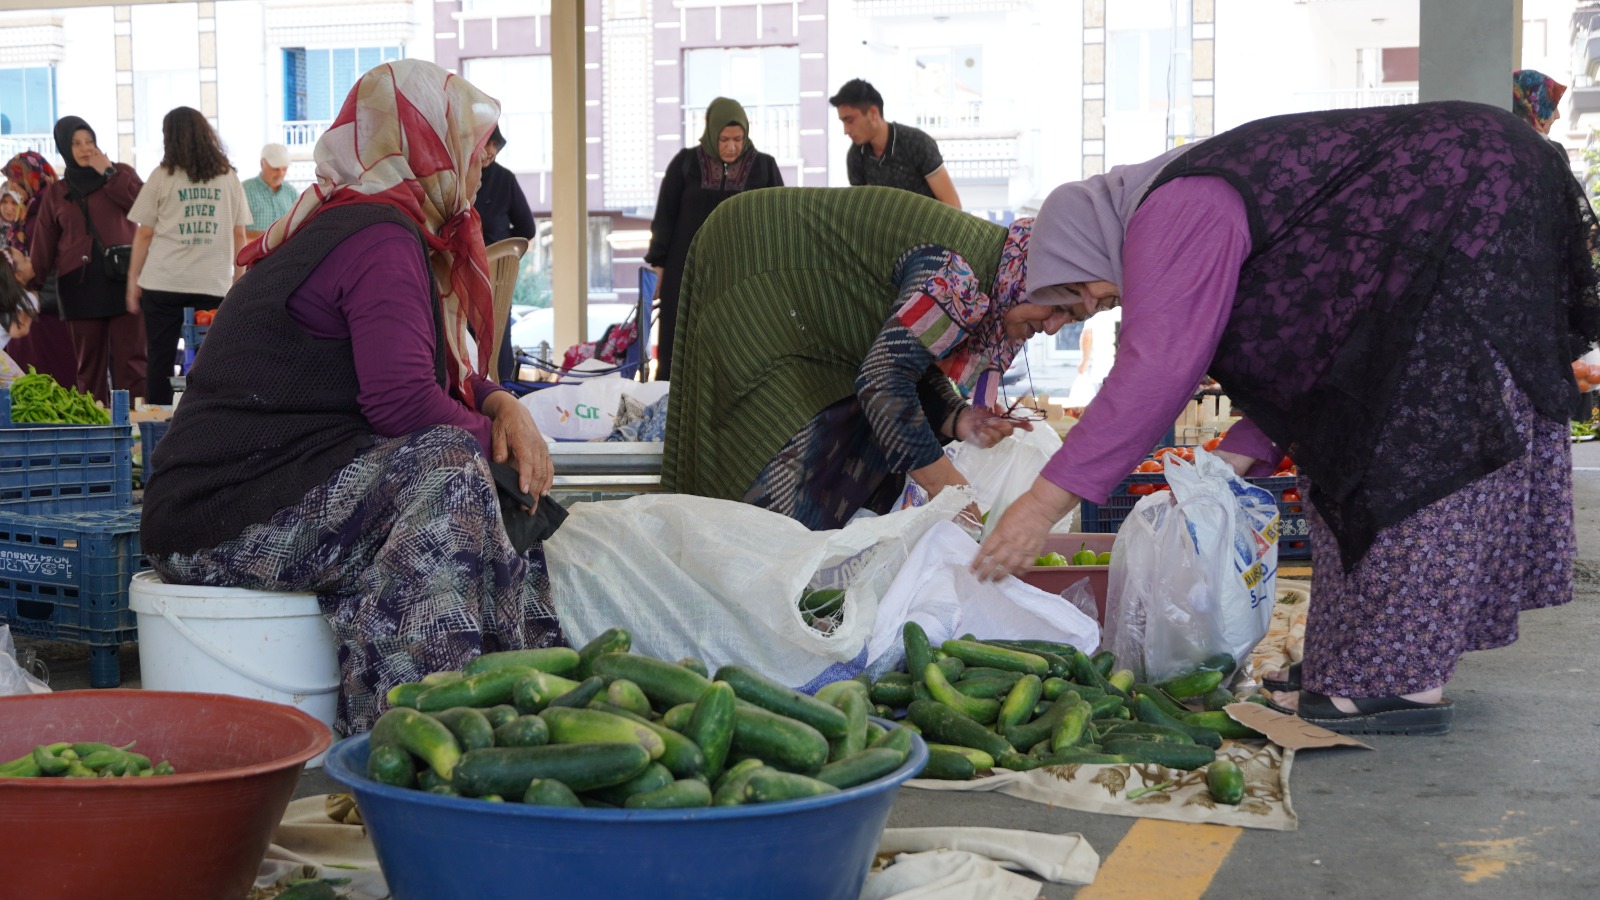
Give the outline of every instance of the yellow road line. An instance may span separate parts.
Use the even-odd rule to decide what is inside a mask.
[[[1100,867],[1095,882],[1077,892],[1074,900],[1141,900],[1158,897],[1162,900],[1200,900],[1242,831],[1237,827],[1172,822],[1139,818]]]

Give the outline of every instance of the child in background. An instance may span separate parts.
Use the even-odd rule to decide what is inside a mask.
[[[37,313],[34,299],[8,271],[0,271],[0,327],[5,330],[0,336],[0,388],[8,388],[15,379],[26,374],[3,349],[11,339],[24,337],[28,334]]]

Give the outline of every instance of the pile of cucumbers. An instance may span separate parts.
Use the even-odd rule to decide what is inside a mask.
[[[1221,653],[1192,671],[1156,685],[1137,683],[1131,670],[1117,668],[1113,653],[1086,654],[1067,644],[1035,640],[977,640],[968,635],[933,648],[922,626],[910,621],[903,628],[907,672],[889,672],[873,683],[869,693],[879,717],[901,716],[929,742],[930,759],[921,777],[964,780],[995,766],[1019,772],[1058,764],[1154,764],[1190,771],[1209,766],[1207,784],[1218,803],[1238,804],[1243,794],[1243,777],[1235,763],[1215,756],[1224,739],[1263,738],[1261,734],[1235,721],[1221,709],[1235,698],[1222,686],[1234,671],[1234,659]]]
[[[387,692],[389,707],[371,731],[367,776],[384,784],[491,801],[572,807],[659,809],[736,805],[796,799],[832,793],[886,776],[903,765],[914,743],[913,731],[901,726],[886,728],[868,720],[872,705],[864,680],[830,684],[813,697],[794,691],[742,666],[723,666],[711,678],[703,663],[693,659],[670,662],[631,652],[631,634],[613,627],[583,647],[509,651],[482,655],[458,672],[433,673],[420,682],[401,684]]]

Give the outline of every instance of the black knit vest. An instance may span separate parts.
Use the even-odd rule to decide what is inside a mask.
[[[374,433],[358,402],[359,385],[350,340],[313,339],[287,312],[286,300],[337,245],[364,227],[384,222],[400,223],[417,235],[418,252],[429,271],[426,246],[414,223],[386,204],[363,203],[320,212],[292,238],[247,272],[231,289],[207,335],[170,426],[149,461],[141,529],[142,549],[149,554],[192,553],[238,537],[249,526],[269,521],[275,512],[298,502],[373,443]],[[441,387],[446,379],[442,318],[436,284],[430,298],[435,326],[435,370]],[[394,302],[415,302],[415,298],[395,297]]]

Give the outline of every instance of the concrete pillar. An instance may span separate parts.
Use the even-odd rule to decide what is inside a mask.
[[[1420,0],[1420,24],[1419,101],[1466,100],[1510,108],[1510,74],[1516,67],[1519,53],[1523,0]]]
[[[551,209],[552,233],[552,284],[554,319],[554,341],[557,355],[587,337],[587,214],[585,72],[585,3],[562,0],[551,4],[551,55],[553,106],[552,122],[553,142]]]

